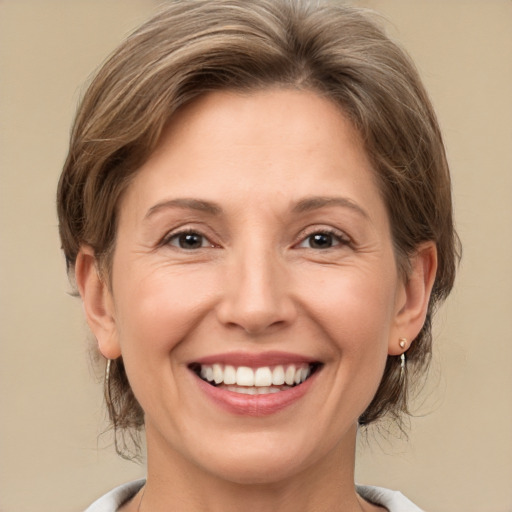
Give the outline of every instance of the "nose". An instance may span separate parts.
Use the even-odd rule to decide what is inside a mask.
[[[231,258],[224,280],[222,299],[218,305],[217,313],[219,321],[223,324],[230,327],[237,327],[252,335],[266,333],[287,325],[291,324],[297,315],[296,305],[292,297],[290,277],[285,264],[279,257],[270,250],[264,251],[252,250],[248,248]]]

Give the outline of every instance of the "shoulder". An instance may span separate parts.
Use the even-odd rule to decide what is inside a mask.
[[[120,506],[124,504],[136,494],[144,484],[146,480],[139,480],[127,483],[115,488],[97,500],[84,511],[86,512],[116,512]]]
[[[374,504],[382,506],[386,508],[391,512],[424,512],[419,507],[414,504],[401,493],[396,491],[379,487],[357,485],[356,488],[358,493],[361,497]]]

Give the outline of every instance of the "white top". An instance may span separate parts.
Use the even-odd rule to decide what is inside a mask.
[[[404,496],[401,492],[379,487],[357,485],[356,489],[359,495],[371,503],[382,506],[388,509],[389,512],[425,512]]]
[[[356,488],[359,495],[371,503],[385,507],[390,512],[424,512],[399,492],[377,487],[356,485]],[[119,508],[136,494],[144,484],[146,480],[140,480],[124,484],[114,489],[93,503],[85,512],[116,512]]]

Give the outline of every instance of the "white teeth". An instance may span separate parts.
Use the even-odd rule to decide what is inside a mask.
[[[231,385],[224,388],[229,391],[238,393],[243,394],[255,395],[256,394],[267,394],[276,393],[290,389],[290,386],[270,387],[242,387]]]
[[[213,379],[216,384],[223,382],[224,378],[223,372],[222,368],[220,364],[214,364],[213,367]]]
[[[272,384],[276,386],[278,386],[284,384],[285,380],[285,372],[283,366],[276,366],[273,371],[272,374]]]
[[[292,365],[287,367],[285,374],[285,380],[286,384],[290,386],[294,384],[295,371],[295,367],[296,366]]]
[[[254,386],[254,372],[251,368],[242,366],[237,368],[236,373],[236,384],[239,386]]]
[[[224,376],[223,383],[227,385],[231,385],[236,383],[236,368],[230,365],[226,365],[224,369]]]
[[[272,372],[269,367],[262,367],[257,369],[255,373],[255,377],[254,381],[256,386],[263,386],[267,387],[272,385],[273,381],[272,376]]]
[[[273,393],[288,389],[292,386],[303,382],[311,375],[311,370],[310,365],[306,364],[296,365],[279,365],[272,368],[267,366],[254,369],[246,366],[235,367],[231,365],[224,365],[217,363],[210,365],[201,365],[199,373],[202,379],[218,385],[226,385],[227,389],[248,394],[264,394]]]

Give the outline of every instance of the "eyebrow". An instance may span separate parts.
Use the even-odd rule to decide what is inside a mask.
[[[223,212],[219,205],[208,201],[189,198],[178,198],[176,199],[166,200],[156,204],[149,209],[145,216],[145,220],[162,210],[173,208],[190,209],[207,213],[214,215],[218,215]]]
[[[342,197],[314,196],[303,199],[296,203],[292,210],[295,213],[302,213],[332,206],[338,206],[351,209],[366,218],[370,218],[366,211],[350,199]],[[216,204],[209,201],[190,198],[178,198],[160,202],[150,208],[146,214],[145,219],[150,217],[162,210],[175,208],[190,209],[214,215],[220,215],[222,212],[222,208]]]
[[[350,199],[343,197],[313,196],[299,201],[293,208],[293,212],[302,213],[332,206],[339,206],[350,209],[368,219],[369,217],[367,212],[357,204]]]

